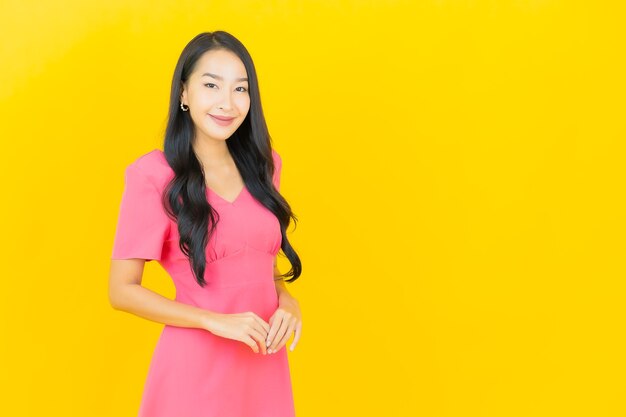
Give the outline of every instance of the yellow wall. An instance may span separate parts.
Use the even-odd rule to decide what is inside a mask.
[[[0,414],[8,416],[135,416],[160,325],[110,308],[107,297],[109,257],[123,184],[123,168],[136,157],[161,145],[172,72],[183,46],[200,31],[226,30],[243,40],[256,62],[268,125],[284,164],[281,188],[301,221],[289,237],[303,259],[303,276],[289,287],[303,308],[303,337],[290,359],[298,416],[624,416],[624,347],[625,154],[623,6],[603,1],[356,1],[49,1],[3,0],[0,6],[0,108],[2,120],[3,269],[0,308]],[[173,285],[158,263],[146,265],[145,285],[173,298]]]

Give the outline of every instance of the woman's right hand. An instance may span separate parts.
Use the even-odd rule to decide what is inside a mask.
[[[261,353],[265,355],[267,347],[266,342],[270,328],[269,324],[262,319],[256,314],[252,312],[245,312],[232,314],[214,313],[208,315],[205,321],[205,329],[218,336],[243,342],[249,346],[255,353],[259,353],[259,345]]]

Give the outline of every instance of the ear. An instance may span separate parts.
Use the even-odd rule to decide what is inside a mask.
[[[181,87],[182,93],[181,91],[180,101],[186,105],[187,105],[187,90],[184,83],[181,82]]]

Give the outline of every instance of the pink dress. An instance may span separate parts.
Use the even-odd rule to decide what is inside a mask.
[[[156,149],[136,159],[125,170],[125,182],[111,259],[139,258],[158,261],[173,279],[177,301],[220,313],[254,312],[267,322],[279,305],[273,275],[273,261],[281,246],[280,226],[276,217],[253,197],[245,187],[233,202],[229,202],[207,187],[207,199],[221,216],[207,248],[206,287],[200,287],[194,278],[188,260],[179,249],[177,225],[166,214],[161,205],[160,196],[173,174],[161,150]],[[155,348],[149,369],[139,410],[139,417],[294,417],[295,413],[286,345],[273,354],[254,353],[246,343],[214,335],[208,330],[165,325]],[[272,150],[275,166],[274,186],[279,189],[282,161],[277,152]]]

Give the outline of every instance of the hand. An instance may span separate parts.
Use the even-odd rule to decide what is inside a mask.
[[[280,299],[279,306],[269,320],[270,329],[267,338],[268,353],[275,353],[281,349],[295,330],[294,339],[289,349],[293,351],[300,338],[302,326],[301,314],[298,302],[295,298],[291,297]]]
[[[253,312],[243,312],[245,313],[226,314],[218,313],[212,314],[207,318],[205,328],[215,335],[243,342],[249,346],[255,353],[259,353],[259,346],[261,347],[261,351],[265,356],[266,352],[266,341],[270,327],[266,322]]]

